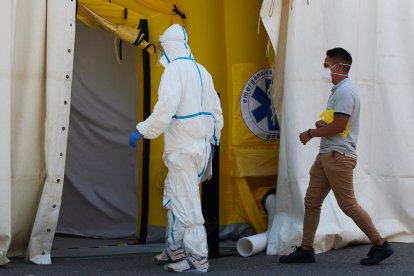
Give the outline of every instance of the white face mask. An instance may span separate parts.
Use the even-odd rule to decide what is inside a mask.
[[[336,64],[334,64],[334,65],[328,68],[324,68],[321,74],[322,79],[326,82],[328,83],[332,83],[332,74],[343,76],[347,76],[347,74],[332,73],[331,70]],[[349,66],[351,65],[347,64],[338,63],[338,65]]]
[[[166,67],[170,62],[170,61],[164,50],[164,49],[159,41],[159,43],[157,48],[156,61],[157,61],[157,65],[160,64],[164,67]]]
[[[321,73],[321,77],[324,81],[328,83],[332,83],[332,77],[330,68],[324,68],[322,72]]]

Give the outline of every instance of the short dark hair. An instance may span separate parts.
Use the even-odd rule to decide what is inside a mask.
[[[337,47],[339,48],[335,48],[327,50],[326,55],[331,58],[334,62],[339,63],[347,64],[351,65],[352,63],[352,58],[349,52],[342,48]],[[351,66],[344,66],[345,71],[349,71],[350,67]]]

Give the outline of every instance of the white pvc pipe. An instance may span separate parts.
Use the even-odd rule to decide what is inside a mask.
[[[273,221],[275,210],[276,205],[275,204],[276,194],[271,194],[267,196],[265,205],[268,212],[268,228],[266,232],[261,233],[248,237],[241,238],[237,243],[237,251],[241,256],[246,257],[256,254],[261,253],[266,248],[269,228],[271,227]]]
[[[241,238],[237,243],[237,250],[240,255],[244,257],[247,257],[261,252],[266,248],[267,242],[267,232],[263,232],[263,233],[258,234],[248,237]]]

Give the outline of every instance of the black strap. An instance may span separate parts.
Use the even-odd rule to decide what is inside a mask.
[[[121,38],[119,41],[119,45],[118,49],[119,59],[122,60],[122,47],[123,41]]]
[[[174,5],[172,10],[175,14],[179,15],[182,19],[186,19],[186,17],[184,13],[178,9],[176,5]]]
[[[144,51],[145,51],[150,47],[152,46],[154,48],[154,52],[156,52],[156,48],[155,45],[150,43],[151,44],[149,44],[142,49]]]
[[[127,20],[128,16],[128,9],[126,8],[124,8],[124,20]]]

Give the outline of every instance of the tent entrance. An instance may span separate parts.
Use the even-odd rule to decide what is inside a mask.
[[[57,233],[103,238],[114,238],[137,237],[137,161],[136,150],[129,148],[128,143],[129,134],[135,128],[137,109],[137,81],[136,48],[125,43],[122,48],[123,64],[118,64],[115,57],[113,35],[99,29],[92,29],[78,22],[76,32],[70,122],[63,194]]]

